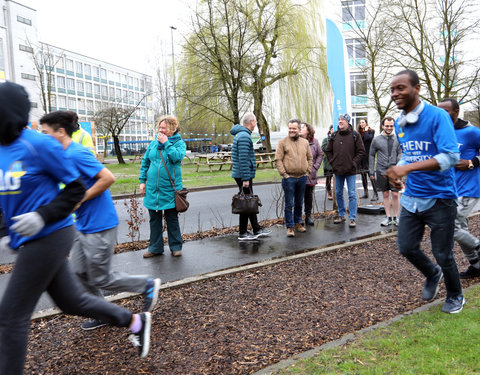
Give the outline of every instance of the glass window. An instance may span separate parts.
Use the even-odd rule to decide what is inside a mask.
[[[108,96],[108,93],[107,86],[103,86],[102,84],[101,88],[101,92],[102,96]]]
[[[67,78],[67,89],[70,90],[75,90],[75,80],[71,78]]]
[[[145,88],[145,84],[143,79],[141,80],[140,81],[140,89],[143,91]]]
[[[354,59],[365,58],[366,55],[364,46],[361,39],[346,39],[345,41],[346,43],[348,54],[349,59]]]
[[[351,90],[351,95],[354,96],[363,96],[367,95],[367,82],[366,75],[364,74],[356,74],[352,73],[350,76]]]
[[[60,69],[64,69],[64,60],[63,56],[56,56],[54,61],[58,62],[56,63],[56,67]]]
[[[95,95],[100,95],[100,85],[96,84],[94,84],[94,91]]]
[[[84,90],[84,85],[83,81],[77,80],[77,91],[83,92]]]
[[[85,74],[91,76],[91,66],[87,64],[84,65],[85,73]]]
[[[115,75],[116,76],[116,80],[117,82],[121,82],[121,74],[117,72]]]
[[[107,77],[107,73],[106,69],[101,68],[100,71],[100,77],[101,79],[105,79],[106,81]]]
[[[78,110],[85,110],[85,103],[84,99],[79,99],[77,100]]]
[[[33,49],[32,47],[20,44],[19,47],[20,51],[28,52],[29,53],[33,53]]]
[[[72,71],[74,70],[74,64],[73,60],[67,58],[66,61],[66,69]]]
[[[74,98],[69,97],[68,100],[68,105],[69,109],[74,110],[76,109],[76,99]]]
[[[92,90],[93,88],[92,83],[88,82],[87,83],[86,81],[85,86],[86,93],[91,94],[92,94]]]
[[[64,96],[58,96],[58,107],[62,108],[66,108],[66,97]]]
[[[65,89],[65,77],[59,76],[57,76],[57,87],[60,88]]]
[[[36,80],[36,76],[34,75],[29,74],[25,73],[21,73],[21,78],[34,81]]]
[[[87,110],[90,111],[94,111],[94,104],[93,100],[87,100],[86,105],[87,103]]]
[[[112,98],[116,97],[115,96],[115,88],[113,87],[109,87],[109,96]]]
[[[100,74],[100,72],[99,68],[94,66],[93,69],[93,76],[99,78]]]
[[[349,0],[347,1],[342,1],[342,21],[347,22],[355,20],[356,21],[365,21],[365,0]]]
[[[123,76],[122,74],[123,80],[122,82],[126,84],[128,83],[128,79],[127,75],[124,74]]]
[[[55,94],[50,94],[50,99],[51,105],[52,107],[56,107],[57,105],[57,99]]]
[[[80,74],[83,74],[83,64],[80,62],[76,62],[76,72]]]
[[[32,21],[29,19],[19,16],[17,16],[17,21],[30,26],[32,25]]]
[[[122,90],[117,88],[116,90],[116,94],[115,95],[117,99],[121,99],[122,95]]]
[[[134,81],[134,85],[137,89],[139,86],[139,82],[138,78],[135,78]]]
[[[128,85],[132,86],[133,84],[133,78],[132,77],[128,77]]]

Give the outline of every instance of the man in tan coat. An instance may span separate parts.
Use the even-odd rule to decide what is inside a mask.
[[[305,232],[306,230],[302,223],[302,208],[307,176],[311,172],[313,159],[311,151],[307,140],[299,136],[301,120],[293,119],[288,122],[288,137],[279,141],[276,150],[275,160],[277,169],[282,177],[282,187],[284,191],[285,201],[285,211],[284,216],[287,229],[287,236],[291,237],[295,236],[294,228],[299,232]]]

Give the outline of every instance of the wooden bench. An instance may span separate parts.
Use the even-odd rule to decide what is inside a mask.
[[[211,154],[197,155],[197,160],[193,163],[197,166],[196,170],[198,173],[200,166],[207,166],[212,173],[212,166],[219,166],[219,170],[222,170],[223,166],[229,165],[231,170],[233,165],[231,157],[231,153],[219,153],[215,154]]]
[[[261,164],[265,169],[269,163],[273,169],[275,166],[275,154],[276,153],[272,152],[270,153],[258,153],[254,156],[256,157],[257,169]]]

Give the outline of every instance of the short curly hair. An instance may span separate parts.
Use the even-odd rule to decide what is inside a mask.
[[[174,134],[178,133],[180,130],[180,126],[176,116],[167,115],[161,117],[158,122],[157,127],[158,128],[162,122],[165,122],[166,127],[169,133]]]

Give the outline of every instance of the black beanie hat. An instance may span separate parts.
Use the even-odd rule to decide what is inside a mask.
[[[20,136],[23,129],[28,123],[30,107],[31,107],[28,95],[23,86],[10,82],[0,83],[0,145],[7,145],[11,143]]]

